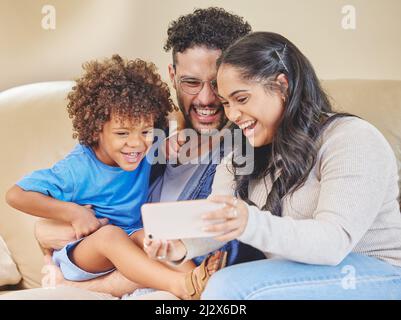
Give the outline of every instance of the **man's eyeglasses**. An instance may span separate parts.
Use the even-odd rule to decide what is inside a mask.
[[[182,78],[176,79],[181,89],[186,93],[191,95],[195,95],[199,94],[202,90],[203,88],[205,83],[208,82],[212,90],[216,95],[217,93],[217,87],[216,80],[202,80],[195,78],[187,78],[186,77]]]

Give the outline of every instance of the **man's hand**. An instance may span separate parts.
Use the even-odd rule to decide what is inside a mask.
[[[213,152],[214,148],[218,148],[222,137],[221,134],[209,135],[198,135],[194,136],[191,132],[192,129],[183,129],[170,135],[165,141],[163,148],[165,148],[166,159],[173,164],[185,164],[192,163],[193,160],[198,158],[199,162],[200,161],[199,157],[203,156],[207,153]]]
[[[71,220],[71,224],[75,232],[76,239],[80,239],[85,236],[89,235],[108,223],[108,218],[97,219],[93,210],[90,205],[81,206],[74,203],[72,203],[73,213],[73,217]]]

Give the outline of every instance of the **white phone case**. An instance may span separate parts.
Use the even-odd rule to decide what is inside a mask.
[[[189,238],[212,237],[217,235],[220,233],[202,231],[202,227],[206,226],[201,217],[204,214],[208,212],[223,208],[224,204],[215,203],[208,200],[190,200],[188,201],[166,202],[144,204],[141,208],[145,234],[148,235],[152,235],[153,239],[169,240]]]

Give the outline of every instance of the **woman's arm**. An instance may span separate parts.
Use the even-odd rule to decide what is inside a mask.
[[[236,237],[241,241],[261,250],[295,261],[312,264],[335,265],[341,262],[367,232],[380,211],[387,193],[392,184],[396,190],[396,179],[397,169],[394,155],[389,145],[377,131],[370,125],[352,122],[339,127],[323,144],[317,164],[320,177],[317,208],[312,212],[306,212],[308,206],[304,206],[302,214],[309,218],[300,220],[292,218],[295,214],[294,209],[288,205],[284,207],[283,217],[273,216],[269,211],[262,211],[253,206],[247,206],[246,213],[241,212],[238,217],[247,216],[246,228]],[[315,195],[300,188],[297,196],[302,196],[304,202],[313,201]],[[236,218],[222,224],[212,231],[230,230],[227,225],[235,223]]]

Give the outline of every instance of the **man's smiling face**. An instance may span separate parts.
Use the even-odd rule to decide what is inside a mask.
[[[214,129],[220,130],[224,127],[227,121],[223,108],[210,82],[216,79],[216,62],[221,54],[221,50],[209,49],[202,46],[196,46],[185,50],[183,53],[176,53],[176,66],[169,65],[169,74],[177,93],[177,101],[186,121],[186,127],[195,129],[199,133],[207,133]]]

